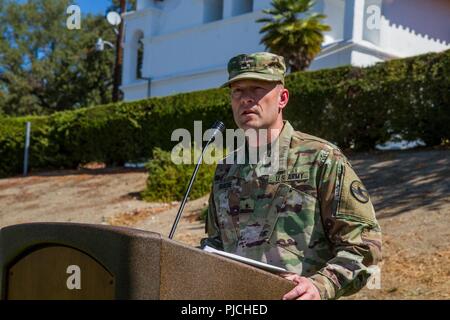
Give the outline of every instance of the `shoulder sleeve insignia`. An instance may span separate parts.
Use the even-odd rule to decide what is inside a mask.
[[[369,194],[368,192],[361,182],[357,180],[354,180],[351,184],[350,188],[352,196],[357,200],[362,203],[367,203],[369,200]]]

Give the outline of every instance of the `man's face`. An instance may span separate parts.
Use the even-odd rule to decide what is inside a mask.
[[[240,80],[230,84],[232,107],[234,119],[239,128],[245,130],[250,128],[257,129],[270,129],[282,125],[282,115],[281,111],[287,103],[288,99],[288,92],[281,83],[256,80]]]

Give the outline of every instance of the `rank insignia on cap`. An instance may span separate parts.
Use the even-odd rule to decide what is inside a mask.
[[[369,200],[369,196],[368,192],[361,182],[356,180],[352,182],[350,187],[351,193],[359,202],[363,203],[367,203]]]
[[[242,69],[247,69],[251,68],[253,61],[254,60],[247,58],[249,57],[244,57],[246,58],[240,61],[240,65]]]

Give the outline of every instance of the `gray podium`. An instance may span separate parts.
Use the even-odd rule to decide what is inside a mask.
[[[292,283],[268,272],[234,261],[164,238],[160,234],[133,229],[98,225],[63,223],[33,223],[10,226],[0,229],[0,299],[7,299],[140,299],[234,299],[238,300],[253,299],[279,299],[293,287]]]

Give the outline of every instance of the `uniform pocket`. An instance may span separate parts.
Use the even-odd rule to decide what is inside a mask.
[[[235,182],[231,181],[218,184],[214,186],[214,198],[217,214],[217,218],[224,248],[224,250],[230,252],[234,250],[238,237],[237,229],[238,225],[238,221],[237,221],[240,209],[239,197],[234,190],[235,186]]]
[[[294,254],[300,259],[304,257],[306,251],[311,241],[311,237],[313,234],[315,223],[316,206],[317,202],[316,198],[304,192],[299,191],[287,184],[284,184],[287,189],[284,193],[283,199],[281,203],[277,208],[277,218],[270,236],[269,243],[279,249],[280,255],[287,255]]]

